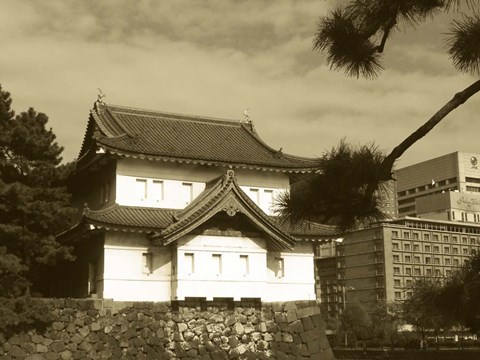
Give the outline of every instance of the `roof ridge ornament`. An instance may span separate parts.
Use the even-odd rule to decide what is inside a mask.
[[[244,120],[243,118],[243,123],[244,123],[248,126],[251,131],[256,133],[255,129],[253,125],[253,123],[250,117],[249,112],[250,108],[248,108],[244,110],[243,114]]]
[[[97,88],[99,92],[97,96],[97,100],[96,102],[101,104],[105,104],[105,102],[103,100],[106,96],[100,88]]]

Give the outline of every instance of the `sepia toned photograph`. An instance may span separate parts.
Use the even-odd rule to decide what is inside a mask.
[[[0,147],[0,360],[140,359],[225,360],[229,359],[328,360],[479,360],[480,356],[480,0],[1,0],[0,9]]]

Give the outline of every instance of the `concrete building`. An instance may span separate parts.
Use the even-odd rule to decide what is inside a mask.
[[[71,188],[76,203],[83,211],[75,226],[59,235],[60,240],[74,244],[77,261],[63,272],[67,284],[64,296],[82,297],[89,296],[119,300],[162,301],[185,299],[189,297],[218,298],[256,298],[264,301],[315,300],[314,259],[314,244],[324,241],[335,234],[331,227],[313,224],[290,227],[273,217],[272,202],[279,193],[289,188],[292,175],[314,171],[316,160],[292,156],[270,148],[258,137],[250,121],[235,121],[134,109],[97,102],[91,113]]]
[[[480,242],[480,224],[467,223],[410,217],[405,217],[346,234],[342,242],[334,242],[317,246],[316,254],[316,266],[319,292],[322,305],[331,316],[335,316],[343,311],[345,303],[358,302],[371,311],[379,300],[391,301],[401,301],[405,299],[415,278],[423,277],[440,278],[448,276],[468,258],[473,250],[478,250]]]
[[[437,214],[443,210],[444,216],[439,217],[434,214],[435,218],[444,218],[445,220],[478,222],[479,218],[472,215],[476,212],[463,208],[459,209],[453,208],[454,212],[448,212],[450,208],[444,199],[449,196],[444,193],[457,192],[468,195],[469,199],[479,199],[474,195],[480,195],[480,183],[479,154],[460,152],[455,152],[396,170],[395,175],[396,179],[398,210],[398,216],[421,216],[430,217],[433,211]],[[425,204],[430,202],[435,202],[435,209]],[[458,196],[453,195],[453,202],[458,201]],[[444,205],[442,209],[439,204]],[[423,211],[428,211],[424,215]],[[417,205],[418,201],[422,203]]]

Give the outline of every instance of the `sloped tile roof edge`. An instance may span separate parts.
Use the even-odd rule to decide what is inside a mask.
[[[247,168],[272,171],[302,173],[316,171],[318,159],[285,154],[278,150],[273,149],[262,140],[255,131],[239,121],[200,116],[188,115],[140,109],[115,105],[108,105],[97,101],[90,113],[87,128],[79,155],[79,160],[86,155],[92,147],[102,147],[106,151],[119,156],[188,163],[232,167]],[[229,125],[233,127],[241,127],[258,146],[264,154],[270,154],[271,162],[265,159],[258,161],[253,158],[252,162],[242,161],[238,159],[222,159],[194,157],[189,157],[184,154],[170,154],[148,153],[136,151],[130,146],[125,146],[125,143],[135,142],[137,135],[129,132],[122,120],[112,115],[111,108],[116,110],[137,116],[147,116],[166,117],[170,119],[178,119],[179,121]]]

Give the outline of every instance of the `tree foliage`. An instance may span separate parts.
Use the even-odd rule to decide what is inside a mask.
[[[368,339],[370,337],[371,323],[370,317],[363,306],[357,303],[349,303],[340,318],[340,327],[343,331],[347,333],[349,338],[355,341]]]
[[[459,271],[456,272],[442,287],[438,292],[435,301],[438,308],[442,313],[453,325],[458,325],[467,328],[472,332],[476,332],[480,331],[480,252],[477,251],[469,258]]]
[[[66,190],[65,183],[69,166],[59,164],[62,159],[60,155],[63,149],[55,142],[55,136],[51,129],[45,128],[49,118],[44,114],[35,112],[32,108],[16,116],[11,108],[12,101],[8,92],[4,91],[0,88],[0,242],[2,263],[15,264],[16,272],[7,276],[22,277],[30,283],[34,283],[42,269],[60,260],[71,259],[70,249],[56,242],[55,235],[69,224],[74,211],[69,205],[70,197]],[[17,295],[18,289],[3,293]],[[24,288],[28,292],[29,286]]]
[[[356,147],[348,145],[343,142],[319,159],[318,171],[293,185],[291,193],[285,193],[278,203],[278,213],[288,219],[294,221],[301,219],[313,220],[336,225],[345,230],[357,227],[359,223],[365,223],[382,218],[380,202],[382,189],[387,181],[391,180],[395,161],[416,142],[425,136],[452,111],[464,103],[480,90],[480,80],[476,80],[469,86],[455,94],[453,98],[434,113],[432,117],[405,139],[388,154],[378,150],[375,146],[364,146]],[[348,76],[375,78],[383,68],[381,62],[381,56],[393,34],[400,29],[413,28],[418,24],[446,10],[478,7],[478,1],[473,0],[356,0],[350,0],[330,14],[320,18],[313,43],[313,49],[326,55],[327,61],[332,69],[343,69]],[[480,15],[474,10],[472,15],[465,15],[453,22],[448,40],[448,51],[456,68],[460,71],[478,76],[480,72]],[[333,162],[340,162],[335,171],[335,177],[329,171]],[[345,202],[351,195],[353,207],[346,206]],[[340,190],[336,195],[327,194],[327,190]]]
[[[413,288],[412,294],[403,302],[402,307],[403,317],[406,323],[413,325],[416,330],[420,333],[424,342],[428,331],[432,330],[437,333],[443,328],[451,325],[437,305],[436,300],[441,287],[440,281],[426,278],[420,278],[415,281]]]
[[[370,314],[372,326],[371,336],[379,343],[383,345],[392,345],[398,341],[398,333],[403,322],[403,320],[400,315],[400,310],[398,304],[395,303],[379,302],[372,313]]]

